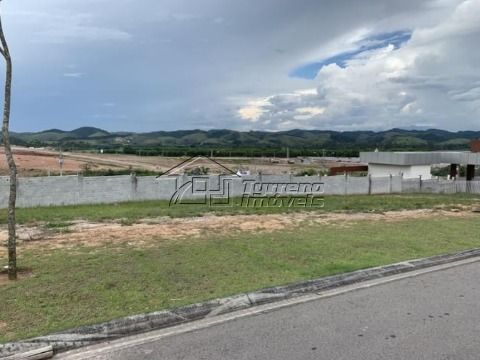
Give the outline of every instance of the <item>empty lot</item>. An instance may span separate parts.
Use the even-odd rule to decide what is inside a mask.
[[[63,152],[63,174],[76,174],[80,172],[84,172],[87,168],[91,171],[103,171],[107,170],[118,171],[144,171],[160,173],[168,170],[187,159],[186,157],[143,156],[120,154],[102,154],[90,152]],[[302,163],[298,161],[290,163],[285,159],[275,159],[267,158],[215,158],[223,165],[235,171],[239,169],[249,170],[253,173],[276,174],[299,173],[306,170],[315,169],[319,172],[326,171],[332,166],[338,166],[345,164],[345,160],[339,161],[332,159],[319,160],[312,163]],[[15,147],[14,154],[20,176],[43,176],[60,174],[60,152],[48,149],[39,149]],[[8,169],[2,149],[0,149],[0,176],[8,175]],[[201,159],[194,164],[199,167],[208,167],[213,174],[218,169],[207,159]]]
[[[401,195],[395,196],[326,197],[326,208],[308,211],[295,209],[249,209],[235,208],[223,210],[200,207],[169,208],[165,202],[154,202],[19,210],[19,260],[21,274],[19,282],[10,283],[0,274],[0,300],[2,307],[0,314],[0,342],[20,339],[139,313],[155,311],[252,290],[415,258],[479,247],[480,215],[472,211],[480,204],[480,198],[464,196]],[[7,263],[4,250],[0,255],[0,262]],[[6,239],[4,224],[0,236]]]

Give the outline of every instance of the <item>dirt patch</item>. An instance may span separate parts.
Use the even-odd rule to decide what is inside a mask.
[[[286,229],[291,230],[299,226],[312,225],[324,225],[337,226],[341,228],[349,227],[360,221],[377,221],[392,222],[413,219],[425,219],[435,217],[467,217],[478,216],[470,210],[458,210],[452,211],[440,209],[414,210],[377,213],[333,213],[329,214],[309,213],[258,215],[244,215],[222,216],[209,215],[201,217],[174,219],[166,217],[142,220],[137,223],[126,225],[121,221],[106,223],[93,223],[81,221],[74,222],[61,229],[49,228],[45,224],[31,227],[23,226],[18,227],[19,242],[19,249],[34,249],[40,251],[61,248],[71,248],[77,246],[99,247],[109,244],[126,244],[142,247],[149,246],[165,240],[192,239],[208,236],[208,234],[227,235],[239,232],[262,233],[272,232]],[[0,244],[6,244],[8,233],[6,228],[1,228],[0,233]],[[0,257],[6,258],[6,247],[0,247]]]
[[[4,274],[0,274],[0,286],[6,285],[10,283],[9,279],[8,281],[8,276]],[[1,330],[1,326],[0,327]],[[1,325],[1,322],[0,324]]]
[[[19,175],[23,177],[36,176],[56,175],[60,174],[59,154],[53,151],[41,150],[32,150],[14,147],[14,157],[16,162]],[[112,164],[104,165],[100,163],[91,161],[87,158],[72,158],[64,155],[63,172],[66,174],[75,174],[83,171],[86,165],[95,170],[102,170],[111,168],[116,169],[119,167]],[[8,174],[8,167],[4,155],[4,151],[0,148],[0,175],[4,176]]]
[[[59,233],[51,229],[43,229],[39,227],[21,229],[23,241],[19,240],[19,247],[45,249],[80,246],[100,246],[113,243],[124,243],[137,246],[147,246],[147,244],[164,240],[198,238],[206,234],[226,235],[236,232],[270,232],[283,229],[289,226],[294,226],[303,220],[299,218],[274,215],[259,216],[216,216],[210,215],[204,217],[173,219],[167,218],[149,219],[130,225],[124,225],[120,223],[97,223],[77,222],[72,224],[67,231]],[[0,234],[0,241],[5,241],[8,233],[4,229]]]
[[[75,174],[84,170],[87,164],[90,169],[99,170],[140,169],[159,172],[168,170],[185,160],[185,157],[144,156],[121,154],[103,154],[63,152],[64,159],[63,170],[64,174]],[[256,158],[242,158],[228,157],[226,158],[216,158],[221,164],[233,170],[242,169],[249,170],[253,173],[272,174],[284,174],[297,173],[314,168],[321,172],[326,171],[331,167],[352,164],[351,160],[344,159],[332,160],[315,160],[311,163],[297,162],[293,164],[286,159]],[[14,152],[20,176],[35,176],[58,175],[60,171],[59,156],[58,152],[44,148],[40,149],[29,148],[14,146]],[[0,175],[8,175],[8,168],[4,159],[0,155]],[[216,173],[209,160],[200,160],[194,165],[209,167],[212,173]]]
[[[33,273],[32,272],[31,270],[20,270],[17,275],[18,281],[31,277]],[[12,283],[8,278],[8,273],[7,275],[6,271],[1,271],[0,274],[0,286],[2,286],[7,285]],[[0,331],[2,328],[2,323],[0,320]],[[7,325],[4,322],[5,326]]]

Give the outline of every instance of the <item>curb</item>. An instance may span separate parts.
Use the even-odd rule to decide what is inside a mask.
[[[257,291],[186,306],[174,309],[127,317],[96,325],[86,326],[46,336],[39,337],[19,342],[0,345],[0,359],[51,346],[56,353],[74,349],[135,334],[157,330],[193,321],[212,317],[264,304],[301,296],[305,294],[334,289],[343,286],[435,266],[454,262],[480,256],[480,248],[455,253],[408,261],[336,275],[288,285],[269,288]]]

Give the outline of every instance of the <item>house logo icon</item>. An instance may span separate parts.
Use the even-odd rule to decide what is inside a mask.
[[[196,156],[186,160],[168,170],[159,177],[175,177],[176,185],[176,190],[169,202],[169,206],[188,205],[227,206],[233,206],[231,195],[231,191],[233,179],[240,177],[233,171],[212,158],[203,156]],[[206,166],[213,166],[221,173],[217,175],[201,175],[202,172],[208,173]]]

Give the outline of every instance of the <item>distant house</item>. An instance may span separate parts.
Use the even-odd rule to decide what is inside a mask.
[[[367,163],[369,174],[373,177],[382,177],[403,175],[404,178],[414,178],[431,179],[431,169],[432,165],[441,164],[450,164],[450,177],[455,179],[458,175],[458,169],[459,165],[466,165],[467,169],[466,180],[473,180],[475,176],[475,167],[480,165],[480,152],[456,152],[453,151],[449,152],[362,152],[360,155],[361,162]],[[472,142],[472,150],[474,149]]]

